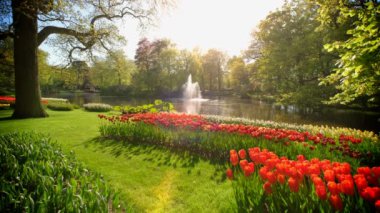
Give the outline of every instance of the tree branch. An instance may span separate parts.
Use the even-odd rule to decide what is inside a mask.
[[[115,18],[122,18],[126,15],[129,15],[137,19],[147,18],[143,15],[139,15],[132,12],[130,11],[134,11],[132,9],[128,7],[124,7],[120,12],[120,14],[113,14],[113,15],[105,13],[102,9],[103,13],[103,14],[95,16],[91,19],[91,26],[94,26],[95,22],[100,19],[105,18],[109,20],[111,20]]]
[[[48,26],[44,28],[38,33],[38,45],[40,45],[49,35],[54,34],[61,34],[74,36],[76,38],[80,41],[81,41],[80,37],[84,37],[92,35],[94,33],[86,32],[79,32],[75,30],[60,27],[52,26]]]

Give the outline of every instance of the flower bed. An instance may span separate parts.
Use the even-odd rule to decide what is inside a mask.
[[[359,167],[353,175],[350,163],[331,162],[330,160],[315,158],[308,160],[302,155],[298,155],[296,160],[290,160],[286,157],[279,157],[276,154],[265,149],[262,150],[258,147],[248,149],[248,153],[243,149],[238,152],[235,150],[230,150],[230,161],[232,165],[232,169],[227,169],[226,174],[229,179],[234,181],[235,198],[241,210],[266,208],[271,212],[278,212],[287,209],[291,212],[305,212],[306,210],[312,212],[329,212],[333,210],[349,212],[374,212],[376,207],[379,211],[380,193],[379,183],[380,177],[380,167]]]
[[[336,132],[331,135],[325,135],[320,132],[314,134],[310,132],[285,128],[276,128],[257,126],[250,124],[222,123],[211,120],[206,116],[171,113],[138,113],[119,116],[111,116],[99,115],[103,122],[100,128],[101,136],[107,138],[111,138],[131,143],[144,143],[164,146],[170,149],[189,152],[223,164],[229,158],[233,168],[227,170],[226,176],[234,180],[233,184],[238,210],[244,212],[251,211],[280,212],[286,210],[290,212],[330,212],[336,210],[341,210],[347,212],[373,212],[380,201],[379,175],[380,175],[378,142],[368,138],[362,138],[357,135],[347,135]],[[243,149],[238,152],[231,150],[235,148]],[[370,165],[375,167],[360,167],[364,165]],[[267,150],[274,150],[275,154]]]
[[[288,146],[292,150],[296,150],[300,153],[307,153],[318,152],[315,154],[326,153],[332,153],[337,156],[333,159],[348,160],[342,157],[348,157],[361,160],[361,163],[368,164],[380,161],[378,141],[375,142],[368,139],[364,139],[349,135],[345,135],[341,134],[338,138],[334,138],[326,136],[320,133],[314,135],[308,132],[302,132],[294,130],[284,129],[278,129],[248,125],[238,124],[227,124],[212,122],[199,115],[194,115],[171,113],[138,113],[112,117],[100,116],[100,118],[108,120],[111,123],[127,123],[123,129],[122,125],[118,125],[119,131],[111,134],[106,131],[102,131],[102,135],[110,137],[120,134],[118,137],[122,137],[124,133],[128,132],[131,125],[127,122],[140,122],[150,125],[159,127],[168,130],[185,130],[195,132],[212,133],[213,136],[222,134],[228,137],[239,135],[240,136],[249,136],[251,145],[255,143],[273,143],[274,146],[279,147]],[[214,141],[212,146],[208,144],[206,146],[204,141],[208,141],[207,136],[203,136],[202,142],[196,146],[207,147],[207,151],[217,152],[216,147],[221,148],[220,152],[228,152],[227,148],[234,148],[229,145],[235,144],[247,148],[247,144],[229,141],[223,142],[227,139],[221,139],[224,145],[216,145]],[[112,129],[112,125],[108,127],[104,126],[103,130]],[[316,155],[310,154],[309,157],[313,157]],[[186,136],[181,137],[186,139]],[[172,135],[176,133],[169,133]],[[164,138],[167,136],[161,136]]]
[[[0,103],[5,104],[14,104],[16,99],[14,97],[8,96],[0,96]]]
[[[0,104],[10,104],[8,105],[13,106],[15,104],[16,100],[16,98],[11,96],[0,96]],[[47,103],[48,105],[48,100],[41,99],[41,103],[46,105]]]
[[[369,131],[364,131],[350,128],[336,127],[323,126],[311,125],[298,125],[281,122],[268,121],[264,120],[253,119],[241,118],[230,117],[215,115],[203,115],[204,118],[209,121],[218,123],[239,124],[251,125],[271,128],[280,129],[288,129],[295,130],[301,132],[309,132],[315,135],[319,133],[329,137],[335,138],[339,138],[340,135],[349,135],[368,140],[375,142],[379,142],[379,136],[373,132]]]

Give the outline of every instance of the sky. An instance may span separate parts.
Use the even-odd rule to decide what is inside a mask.
[[[284,3],[284,0],[177,0],[175,7],[161,14],[155,24],[157,26],[151,26],[144,30],[139,29],[137,21],[129,19],[118,25],[120,33],[127,39],[127,45],[122,47],[128,58],[133,59],[138,42],[141,38],[145,37],[151,40],[165,38],[169,39],[176,44],[178,48],[191,50],[198,47],[201,51],[207,51],[208,49],[215,48],[224,52],[231,56],[238,55],[244,50],[248,48],[251,38],[250,34],[266,16]],[[54,54],[48,61],[54,63]]]

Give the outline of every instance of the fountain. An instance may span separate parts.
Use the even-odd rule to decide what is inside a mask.
[[[192,82],[192,78],[191,74],[187,77],[187,82],[182,86],[183,90],[183,105],[184,109],[183,111],[190,114],[198,114],[201,112],[201,108],[202,102],[207,101],[209,100],[207,99],[203,99],[201,95],[201,91],[198,82]]]
[[[192,78],[191,73],[188,77],[187,82],[182,86],[183,88],[183,98],[188,100],[189,99],[202,99],[201,92],[198,82],[192,82]]]

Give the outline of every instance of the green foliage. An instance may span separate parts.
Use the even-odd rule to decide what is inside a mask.
[[[363,1],[363,4],[356,5],[357,1],[349,2],[342,0],[336,0],[334,10],[340,13],[338,24],[352,23],[347,31],[348,39],[341,41],[337,41],[324,45],[329,52],[333,52],[339,54],[339,59],[337,62],[337,66],[330,75],[322,79],[321,84],[334,84],[339,91],[326,103],[333,104],[337,103],[342,104],[349,104],[355,101],[358,101],[365,105],[380,105],[380,52],[380,34],[379,30],[380,26],[380,3],[372,1]],[[324,1],[320,1],[320,10],[319,8],[320,19],[328,23],[334,21],[334,16],[325,12],[331,9],[332,5]]]
[[[4,40],[0,40],[0,61],[1,59],[0,67],[0,95],[7,95],[13,92],[14,92],[14,67],[13,62],[14,64],[13,55],[13,44],[12,40],[8,39]]]
[[[47,104],[47,108],[52,110],[59,111],[70,111],[74,109],[74,106],[72,104],[63,102],[50,102]]]
[[[203,70],[202,76],[201,87],[205,88],[209,90],[219,90],[223,89],[223,87],[222,82],[223,84],[224,71],[223,67],[225,66],[227,56],[222,52],[216,49],[211,49],[207,51],[207,53],[202,56],[202,60]]]
[[[91,68],[91,80],[94,85],[102,90],[112,87],[117,87],[114,89],[121,88],[131,85],[132,81],[132,76],[136,71],[136,67],[132,60],[127,59],[125,55],[122,51],[118,50],[117,51],[113,51],[108,54],[106,58],[102,59],[96,59],[94,64]]]
[[[230,87],[234,89],[239,93],[244,93],[248,90],[249,90],[250,85],[249,78],[249,73],[246,65],[242,57],[233,57],[228,61],[227,65],[229,72]]]
[[[223,69],[224,61],[221,60],[221,56],[225,56],[220,51],[214,50],[210,50],[207,54],[203,55],[197,50],[190,51],[177,49],[174,43],[166,39],[153,40],[152,42],[145,38],[139,41],[138,47],[136,51],[135,62],[138,70],[133,77],[133,85],[137,95],[146,93],[150,95],[159,94],[166,94],[179,93],[189,74],[191,74],[194,81],[198,81],[201,87],[209,89],[209,82],[211,81],[212,85],[212,89],[217,89],[220,78],[220,84],[223,80]]]
[[[100,103],[87,103],[89,104],[84,104],[83,107],[86,111],[97,112],[107,112],[112,110],[112,106],[108,104]]]
[[[287,105],[294,104],[309,107],[315,107],[321,104],[321,101],[331,94],[331,88],[318,86],[318,79],[327,75],[333,66],[334,59],[334,55],[324,51],[323,46],[333,33],[326,31],[315,31],[319,25],[317,9],[316,5],[305,0],[294,0],[285,3],[282,8],[268,15],[260,24],[257,31],[252,33],[253,40],[246,54],[248,58],[254,60],[254,65],[250,66],[250,74],[249,78],[253,87],[256,92],[275,96],[277,102]],[[313,90],[313,94],[309,93]]]
[[[170,112],[174,111],[174,107],[172,103],[171,102],[167,102],[157,99],[159,100],[155,100],[153,104],[149,104],[138,106],[116,106],[113,108],[117,111],[119,111],[123,114],[133,114],[138,113],[153,112],[151,113],[160,112]]]
[[[0,149],[1,147],[0,160],[1,171],[0,178],[1,187],[0,212],[57,212],[61,211],[66,212],[105,212],[119,205],[118,201],[118,197],[105,182],[100,174],[90,171],[77,161],[73,154],[68,155],[64,154],[56,144],[50,142],[50,139],[44,136],[30,133],[14,133],[0,136]]]

